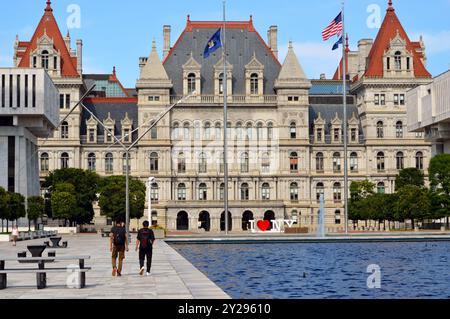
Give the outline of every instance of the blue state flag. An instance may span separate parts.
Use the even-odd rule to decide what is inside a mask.
[[[221,36],[221,29],[219,29],[212,37],[208,42],[205,48],[204,53],[204,58],[208,58],[210,55],[210,54],[214,52],[221,47],[222,47]]]
[[[341,35],[341,38],[334,44],[332,49],[333,51],[337,49],[338,49],[340,44],[343,44],[343,38]]]

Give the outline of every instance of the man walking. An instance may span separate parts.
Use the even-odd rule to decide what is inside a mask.
[[[120,277],[122,271],[123,261],[125,258],[125,251],[128,251],[128,241],[125,228],[122,225],[120,221],[116,221],[115,226],[111,228],[110,241],[110,250],[112,254],[112,265],[113,269],[112,272],[112,276],[116,276]],[[116,266],[117,258],[119,259],[118,267]]]
[[[143,275],[145,270],[144,266],[145,258],[147,258],[146,276],[149,276],[150,274],[152,260],[153,246],[155,239],[154,233],[149,227],[149,222],[145,221],[143,224],[143,229],[139,230],[137,237],[136,246],[136,251],[140,250],[139,251],[140,273],[141,277]]]

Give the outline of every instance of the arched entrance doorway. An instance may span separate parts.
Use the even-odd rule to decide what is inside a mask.
[[[270,226],[269,226],[268,230],[272,230],[273,227],[272,224],[271,220],[272,221],[276,220],[275,219],[275,213],[272,211],[269,211],[265,212],[264,216],[264,220],[267,221],[271,221]]]
[[[221,215],[220,225],[221,231],[225,231],[225,213],[224,211]],[[231,212],[228,212],[228,231],[231,231],[232,229],[232,216]]]
[[[200,229],[204,229],[207,232],[211,231],[210,230],[211,224],[210,220],[210,216],[209,212],[205,211],[204,211],[200,213],[199,217]]]
[[[184,231],[189,230],[189,218],[187,212],[183,211],[181,212],[179,212],[177,216],[177,230],[180,231]]]
[[[242,222],[242,230],[244,231],[248,231],[250,228],[250,223],[249,221],[254,219],[253,213],[250,211],[246,211],[243,213]]]

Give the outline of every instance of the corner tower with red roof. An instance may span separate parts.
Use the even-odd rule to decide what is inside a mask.
[[[417,167],[426,171],[431,154],[430,144],[425,142],[422,136],[414,133],[409,133],[407,128],[406,97],[406,92],[420,85],[431,83],[431,75],[426,68],[425,46],[422,40],[415,42],[410,39],[398,17],[392,1],[390,0],[382,24],[374,41],[370,39],[359,40],[357,52],[347,49],[348,71],[347,77],[350,83],[350,93],[356,96],[358,111],[366,141],[367,154],[369,169],[381,176],[387,176],[388,181],[382,180],[393,188],[393,182],[399,169],[410,167]],[[336,80],[343,78],[340,66],[335,75]],[[424,158],[423,164],[419,157]]]

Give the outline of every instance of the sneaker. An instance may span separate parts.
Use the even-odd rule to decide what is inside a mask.
[[[150,272],[148,272],[147,271],[146,276],[150,276]]]
[[[117,269],[115,268],[113,268],[112,272],[112,276],[115,277],[117,273]]]
[[[117,276],[120,277],[122,276],[120,271],[117,271]]]
[[[139,272],[139,273],[142,277],[144,275],[144,271],[145,271],[144,267],[142,267]]]

